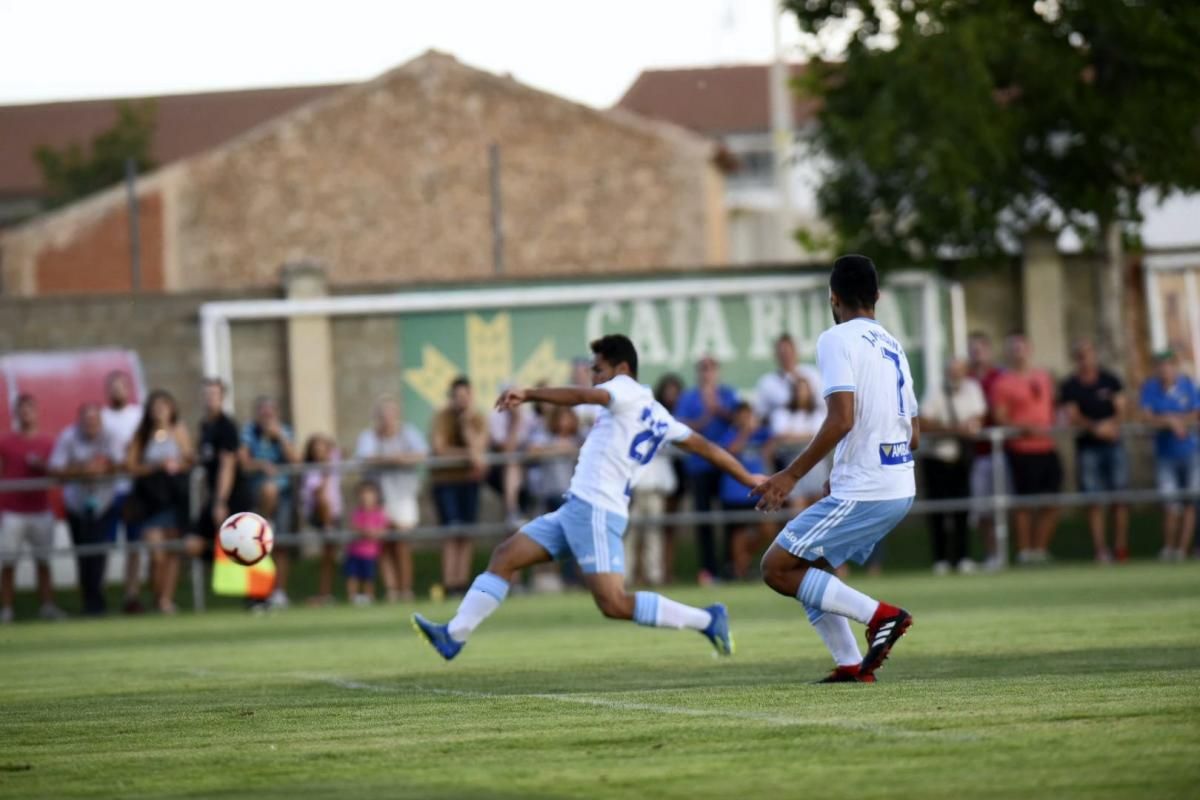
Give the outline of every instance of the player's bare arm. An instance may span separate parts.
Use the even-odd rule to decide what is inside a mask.
[[[738,459],[730,453],[701,435],[694,433],[685,439],[675,443],[677,447],[685,451],[699,456],[733,477],[745,486],[750,487],[758,485],[766,480],[766,476],[750,473]]]
[[[910,452],[916,452],[919,450],[921,434],[920,427],[919,418],[913,416],[911,419],[912,430],[912,434],[909,445]]]
[[[827,399],[827,416],[821,427],[809,444],[788,466],[768,479],[754,486],[750,493],[760,497],[757,508],[762,511],[775,511],[782,507],[798,481],[806,475],[814,466],[822,461],[854,427],[854,392],[845,391],[832,393]]]
[[[594,387],[541,387],[525,389],[507,389],[497,399],[495,406],[496,410],[511,410],[526,402],[544,402],[562,406],[595,405],[608,406],[611,400],[610,392]]]

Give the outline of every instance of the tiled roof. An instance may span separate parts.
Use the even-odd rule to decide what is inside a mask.
[[[152,156],[160,166],[211,148],[259,124],[343,87],[339,84],[174,95],[130,100],[153,99],[156,105],[156,130]],[[87,144],[94,136],[115,124],[118,98],[30,105],[0,106],[0,197],[36,195],[42,192],[41,174],[33,158],[33,152],[38,145],[62,146],[71,143]]]

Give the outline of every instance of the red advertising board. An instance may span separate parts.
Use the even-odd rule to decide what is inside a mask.
[[[29,394],[37,399],[41,431],[55,436],[74,421],[80,405],[85,402],[103,403],[105,399],[105,379],[110,372],[119,371],[129,376],[134,395],[131,401],[140,403],[145,395],[145,391],[140,359],[135,351],[115,348],[66,351],[10,353],[0,357],[0,430],[11,430],[14,423],[11,413],[19,394]]]

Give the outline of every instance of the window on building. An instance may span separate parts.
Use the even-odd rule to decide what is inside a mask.
[[[738,169],[729,178],[733,183],[744,186],[749,185],[767,185],[772,183],[774,179],[774,154],[769,150],[753,150],[735,154],[738,161]]]

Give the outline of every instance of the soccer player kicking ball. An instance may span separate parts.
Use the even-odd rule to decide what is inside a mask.
[[[836,325],[818,337],[817,356],[827,402],[827,419],[806,449],[786,468],[752,490],[762,511],[779,509],[797,482],[836,447],[826,496],[787,524],[762,559],[763,580],[778,593],[798,599],[835,660],[836,668],[822,682],[875,682],[874,674],[913,621],[908,611],[876,600],[844,584],[832,571],[850,559],[863,564],[874,548],[908,513],[915,495],[913,454],[919,443],[916,400],[909,366],[901,344],[874,318],[879,293],[877,272],[870,258],[848,254],[835,260],[830,280],[831,304]],[[867,652],[862,656],[849,624],[850,618],[866,625]]]
[[[655,400],[650,389],[637,383],[638,356],[630,339],[617,333],[593,341],[592,388],[567,387],[508,390],[496,401],[497,409],[512,409],[525,402],[544,402],[566,406],[593,404],[603,408],[582,447],[564,506],[531,522],[497,546],[484,573],[476,577],[449,624],[436,624],[415,613],[412,623],[446,661],[455,658],[477,626],[497,609],[509,591],[509,580],[517,570],[569,555],[574,557],[601,613],[612,619],[631,620],[643,626],[696,630],[706,636],[720,655],[731,655],[734,648],[726,608],[720,603],[699,610],[652,592],[625,593],[622,537],[626,527],[630,494],[639,474],[665,441],[703,457],[748,487],[762,484],[767,476],[751,475],[735,457],[676,420]]]

